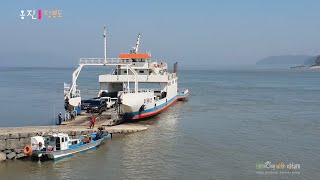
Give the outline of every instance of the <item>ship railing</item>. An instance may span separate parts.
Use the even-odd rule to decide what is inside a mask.
[[[172,73],[168,75],[168,80],[170,80],[174,78],[176,78],[176,73]]]
[[[138,92],[154,92],[154,90],[152,89],[139,89]]]
[[[100,64],[106,65],[107,64],[111,64],[109,65],[116,64],[129,64],[133,66],[131,67],[144,67],[148,68],[148,62],[141,62],[130,59],[118,58],[107,58],[106,60],[103,58],[81,58],[79,62],[79,64],[93,65]]]
[[[79,62],[79,64],[130,64],[132,63],[132,59],[115,58],[109,58],[105,59],[103,58],[81,58]]]
[[[152,89],[140,89],[139,88],[138,93],[145,92],[154,92],[154,90]],[[125,90],[122,92],[127,93],[135,93],[135,91],[133,90]]]

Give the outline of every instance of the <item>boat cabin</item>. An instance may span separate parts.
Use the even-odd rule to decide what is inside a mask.
[[[151,56],[148,54],[119,54],[118,58],[122,61],[120,62],[125,62],[125,64],[131,64],[132,68],[137,70],[136,71],[136,72],[141,75],[148,75],[149,73],[149,67],[148,65],[151,61]],[[128,71],[127,67],[123,65],[118,65],[114,70],[113,76],[114,75],[127,75],[127,73],[131,75],[133,74],[130,70]]]
[[[74,141],[70,141],[69,136],[67,134],[63,133],[58,133],[60,134],[56,134],[48,135],[44,137],[45,147],[54,151],[63,150],[64,150],[68,149],[69,145],[69,143],[71,143]]]

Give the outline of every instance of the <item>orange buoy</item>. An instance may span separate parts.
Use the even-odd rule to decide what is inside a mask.
[[[26,145],[28,146],[24,147],[24,154],[28,156],[31,156],[32,154],[32,146],[30,145]]]

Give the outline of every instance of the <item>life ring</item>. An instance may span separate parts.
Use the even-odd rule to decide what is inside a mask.
[[[30,145],[26,145],[28,146],[24,147],[24,154],[28,156],[31,156],[32,154],[32,146]]]

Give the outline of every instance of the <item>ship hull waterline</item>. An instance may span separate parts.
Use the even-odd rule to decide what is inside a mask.
[[[124,118],[127,120],[141,120],[155,116],[166,110],[169,107],[173,105],[178,101],[182,101],[187,99],[190,95],[189,93],[185,94],[178,94],[167,102],[150,109],[140,112],[138,111],[130,113],[124,113]]]

